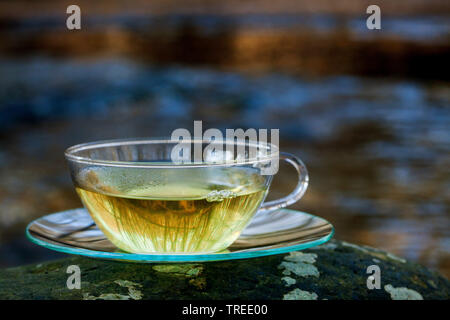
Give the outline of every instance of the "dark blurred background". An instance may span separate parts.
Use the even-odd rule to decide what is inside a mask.
[[[450,204],[450,73],[448,67],[450,48],[450,2],[434,0],[367,1],[363,0],[235,0],[75,1],[0,1],[0,267],[9,267],[64,256],[28,243],[23,232],[27,223],[44,214],[82,206],[72,187],[63,156],[64,149],[74,144],[101,139],[169,135],[176,128],[193,129],[193,120],[203,120],[203,128],[280,128],[281,150],[298,154],[310,169],[311,185],[304,198],[292,207],[325,217],[336,226],[336,238],[385,249],[450,276],[449,208]],[[271,199],[286,194],[293,188],[292,169],[283,165],[271,189]],[[71,4],[80,5],[82,13],[82,30],[69,32],[66,27],[66,7]],[[381,6],[381,30],[368,30],[366,9],[371,3]]]

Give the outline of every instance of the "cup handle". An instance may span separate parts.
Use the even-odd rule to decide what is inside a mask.
[[[263,203],[259,209],[257,213],[272,211],[282,208],[286,207],[298,201],[304,194],[308,186],[309,180],[308,173],[306,167],[301,160],[297,157],[293,155],[288,153],[280,152],[279,158],[286,161],[294,166],[298,174],[298,183],[294,190],[288,195],[282,198],[275,200]]]

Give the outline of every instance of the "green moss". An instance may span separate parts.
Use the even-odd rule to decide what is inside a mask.
[[[191,264],[163,264],[161,265],[157,265],[153,266],[153,269],[158,272],[184,276],[190,277],[194,277],[199,275],[203,271],[203,267],[201,265]]]

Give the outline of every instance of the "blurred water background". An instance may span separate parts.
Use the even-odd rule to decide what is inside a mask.
[[[299,155],[309,167],[311,184],[304,198],[292,207],[325,217],[336,226],[336,238],[381,248],[425,265],[450,277],[450,235],[449,231],[450,181],[450,74],[448,70],[450,47],[450,2],[437,0],[377,1],[382,11],[382,30],[368,30],[365,23],[368,1],[284,0],[277,2],[261,0],[232,1],[126,1],[77,1],[82,10],[82,31],[67,31],[65,24],[67,3],[63,1],[20,1],[0,1],[0,267],[7,267],[64,256],[30,244],[23,235],[26,224],[44,214],[82,206],[72,186],[63,155],[64,149],[76,143],[113,138],[167,136],[176,128],[193,129],[193,120],[203,120],[203,128],[280,128],[281,149]],[[272,188],[270,198],[279,197],[294,188],[291,168],[282,166]]]

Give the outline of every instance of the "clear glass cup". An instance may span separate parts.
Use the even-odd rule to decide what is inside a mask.
[[[190,146],[180,151],[180,142],[169,139],[127,139],[95,142],[77,145],[67,149],[65,154],[76,190],[93,219],[109,240],[122,250],[135,253],[165,253],[169,254],[184,253],[208,253],[222,251],[234,242],[257,212],[270,211],[285,207],[299,200],[303,195],[308,185],[308,176],[306,168],[300,159],[290,154],[280,153],[274,144],[249,141],[229,141],[183,140],[183,147]],[[278,159],[284,160],[294,166],[298,174],[298,184],[291,194],[278,200],[264,202],[272,180],[278,168]]]

